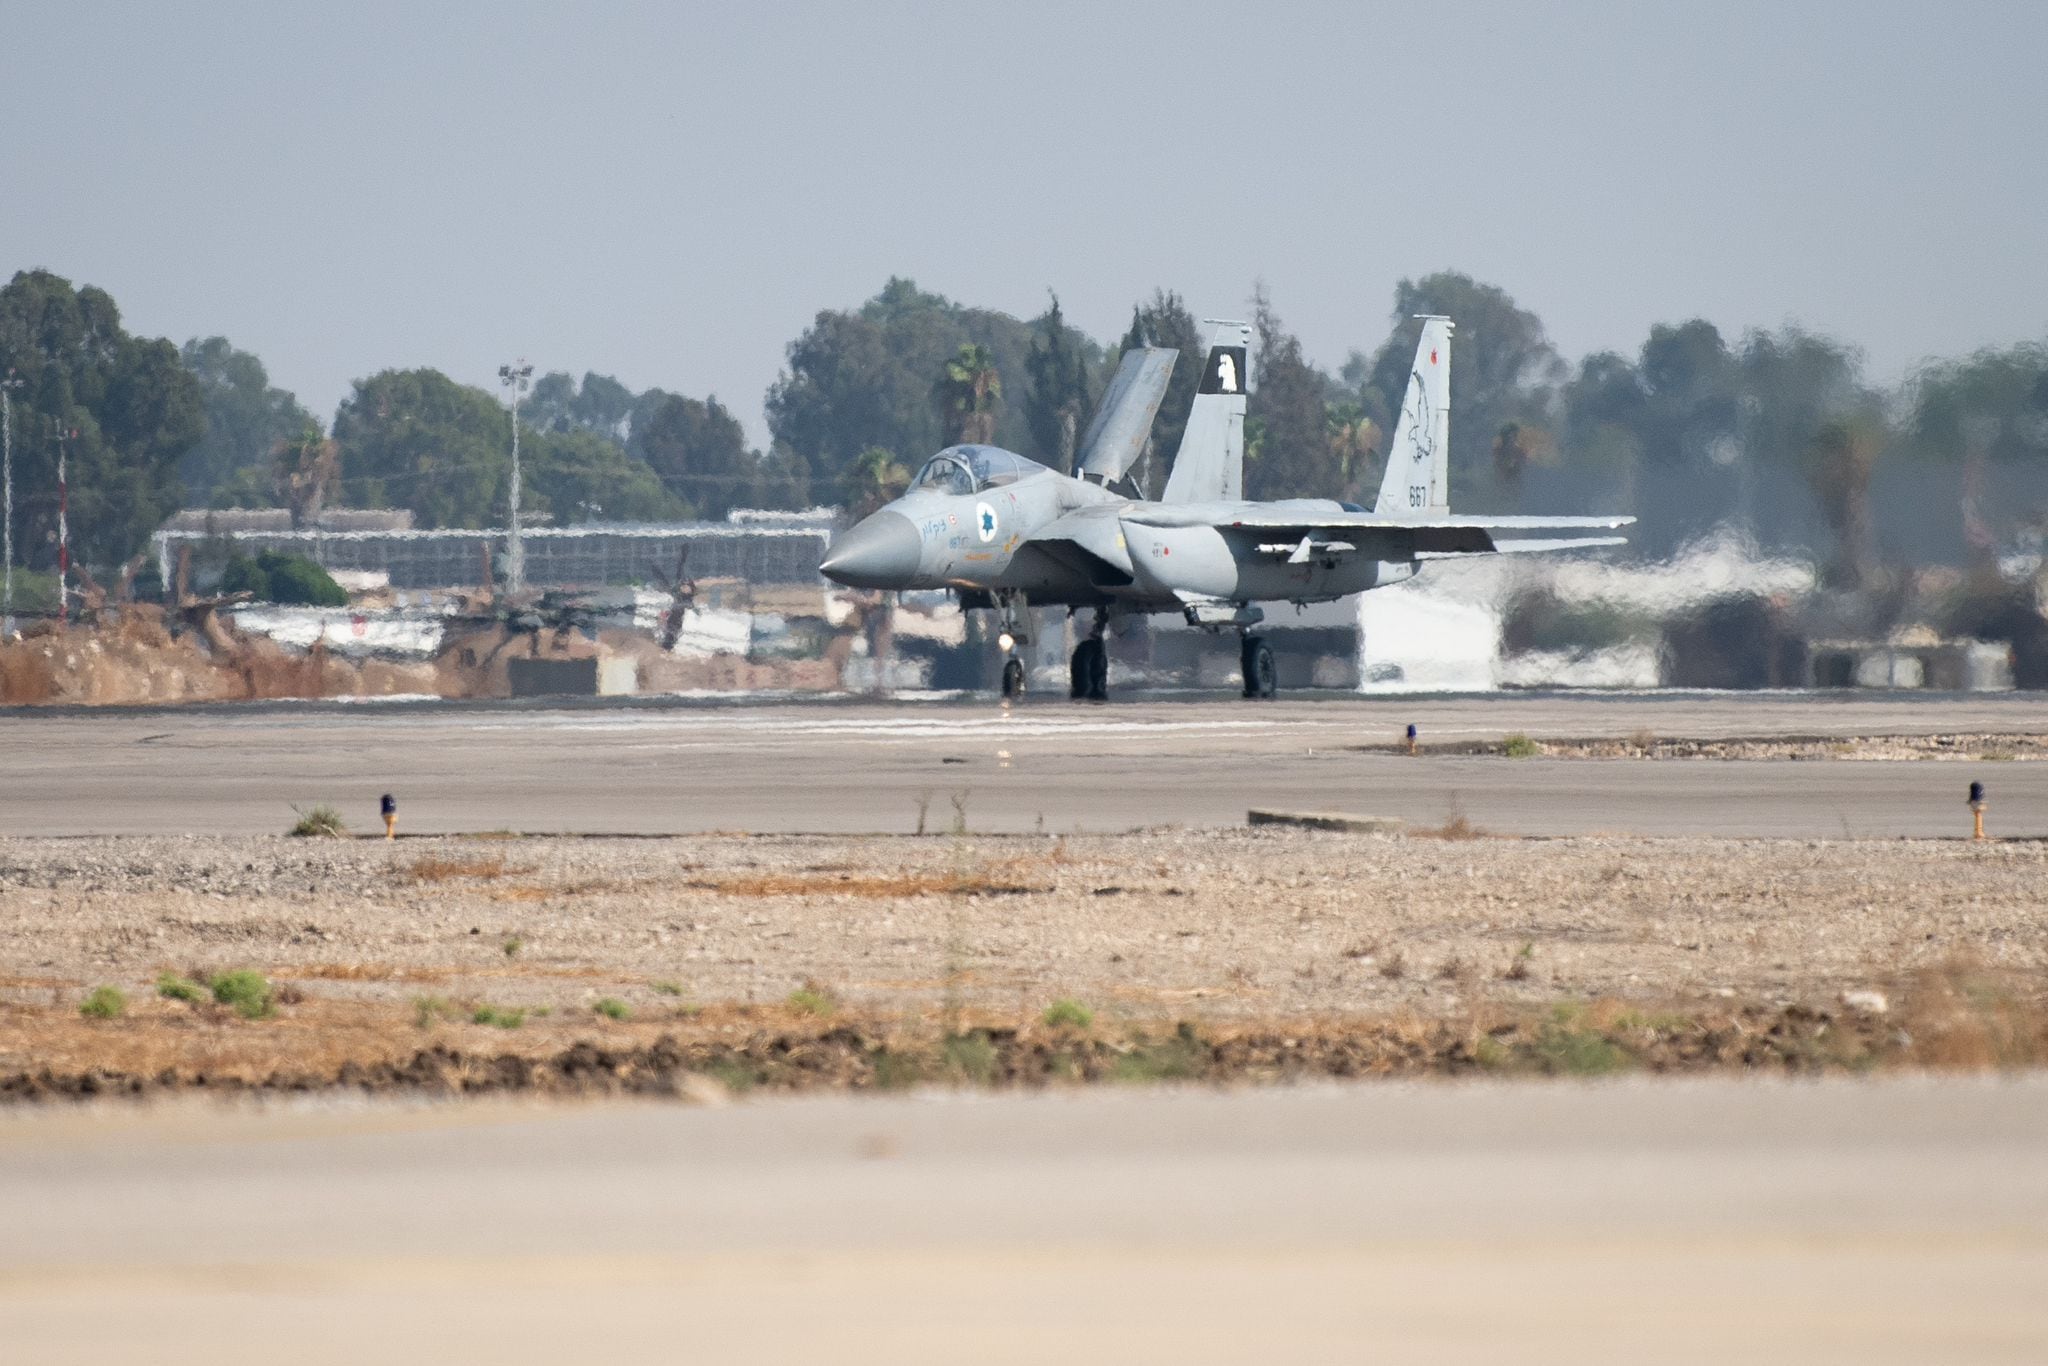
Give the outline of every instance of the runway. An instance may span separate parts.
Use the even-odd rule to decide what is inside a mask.
[[[611,707],[267,706],[54,714],[15,710],[0,722],[0,834],[280,833],[298,808],[331,803],[359,828],[375,828],[378,796],[395,794],[407,834],[501,830],[656,834],[694,831],[897,832],[965,826],[986,833],[1240,824],[1253,805],[1348,810],[1438,825],[1455,813],[1495,833],[1852,837],[1953,835],[1964,829],[1963,790],[1973,777],[1991,785],[1994,833],[2048,835],[2048,763],[1638,761],[1397,755],[1361,752],[1417,724],[1426,743],[1505,736],[1786,736],[2038,731],[2048,717],[2038,696],[1574,694],[1385,699],[1345,697],[1252,704],[1225,698],[1081,705],[1050,699],[937,703],[780,703]]]
[[[724,1361],[1040,1362],[1076,1353],[1125,1362],[1343,1361],[2020,1362],[2048,1357],[2048,1086],[2041,1081],[1895,1079],[1881,1082],[1382,1085],[1213,1093],[1140,1091],[757,1101],[722,1110],[657,1107],[85,1111],[0,1114],[0,1309],[13,1353],[35,1362],[216,1361],[228,1337],[314,1364],[409,1356],[516,1363],[626,1356]]]

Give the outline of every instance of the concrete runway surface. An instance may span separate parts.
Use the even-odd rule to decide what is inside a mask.
[[[725,1108],[332,1105],[253,1112],[196,1108],[54,1110],[0,1115],[0,1335],[9,1361],[207,1363],[253,1351],[292,1362],[584,1360],[1042,1362],[1075,1352],[1115,1362],[2041,1362],[2048,1353],[2048,1080],[1375,1085],[1224,1093],[1158,1091],[757,1100]]]
[[[1428,742],[1497,737],[1518,731],[1545,738],[1653,735],[1688,738],[2041,730],[2048,707],[2034,695],[1716,694],[1518,695],[1409,699],[1331,698],[1251,704],[1228,698],[1079,705],[1038,697],[1010,709],[991,701],[895,704],[826,702],[560,708],[442,705],[212,707],[105,713],[13,711],[0,721],[0,834],[280,833],[297,805],[334,804],[357,829],[376,829],[379,794],[397,794],[405,833],[497,830],[650,833],[715,830],[910,832],[925,801],[932,830],[951,829],[956,794],[974,831],[1114,831],[1146,826],[1240,824],[1252,805],[1346,810],[1438,825],[1456,810],[1487,831],[1528,834],[1624,833],[1836,837],[1956,835],[1968,829],[1962,794],[1973,777],[1991,785],[1993,833],[2048,835],[2048,763],[1533,760],[1364,754],[1347,747],[1393,742],[1412,721]]]

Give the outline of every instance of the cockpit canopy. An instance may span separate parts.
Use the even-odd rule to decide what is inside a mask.
[[[1033,474],[1043,472],[1048,468],[1005,449],[982,445],[959,445],[944,449],[931,458],[911,483],[909,491],[930,490],[946,494],[966,495],[1009,484]]]

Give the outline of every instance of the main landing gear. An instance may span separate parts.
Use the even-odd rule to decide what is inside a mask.
[[[1241,643],[1241,668],[1243,683],[1243,696],[1247,699],[1269,700],[1275,696],[1277,690],[1275,666],[1271,649],[1261,636],[1245,633]]]
[[[1075,700],[1107,701],[1107,656],[1105,636],[1108,623],[1106,614],[1098,610],[1090,635],[1077,644],[1070,663],[1070,697]]]

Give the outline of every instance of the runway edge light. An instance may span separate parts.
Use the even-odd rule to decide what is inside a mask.
[[[1972,781],[1969,786],[1968,805],[1973,815],[1973,840],[1982,840],[1986,838],[1983,825],[1983,813],[1988,805],[1985,795],[1984,784],[1980,781]]]
[[[387,841],[395,839],[395,830],[397,815],[397,804],[393,794],[385,793],[380,800],[380,809],[385,825]]]

